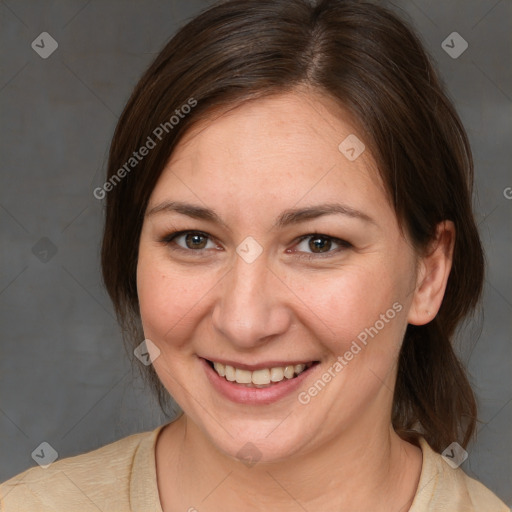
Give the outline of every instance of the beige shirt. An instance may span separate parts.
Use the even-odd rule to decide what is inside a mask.
[[[85,454],[56,461],[45,469],[40,467],[31,468],[0,485],[0,512],[99,512],[162,512],[157,486],[155,452],[155,442],[163,425],[152,431],[130,436]],[[509,508],[482,484],[466,475],[460,468],[452,469],[439,454],[433,451],[424,439],[420,438],[423,460],[420,482],[410,512],[510,512]]]

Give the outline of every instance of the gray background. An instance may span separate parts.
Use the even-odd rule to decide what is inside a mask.
[[[133,433],[151,429],[166,420],[128,362],[109,300],[100,282],[99,249],[104,204],[92,196],[92,190],[102,184],[109,142],[117,119],[138,78],[177,27],[209,4],[205,1],[19,1],[0,1],[0,120],[2,130],[0,140],[0,328],[0,482],[35,464],[30,455],[43,440],[50,443],[62,458],[90,450]],[[476,322],[467,331],[474,341],[458,349],[468,367],[479,399],[481,420],[476,442],[470,446],[464,468],[512,505],[512,385],[511,322],[512,311],[511,274],[511,202],[503,192],[512,185],[511,116],[512,81],[511,1],[481,0],[439,1],[419,0],[394,3],[415,25],[435,61],[469,133],[475,156],[477,185],[476,212],[487,255],[488,265],[481,336]],[[60,46],[48,59],[42,59],[30,46],[41,32],[49,32]],[[461,56],[453,60],[440,44],[455,30],[470,44]]]

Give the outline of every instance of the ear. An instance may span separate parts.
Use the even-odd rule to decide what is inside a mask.
[[[452,263],[455,240],[455,228],[452,221],[443,221],[437,225],[435,239],[429,245],[424,255],[419,257],[415,292],[408,315],[408,323],[415,325],[423,325],[431,321],[436,315],[442,303]]]

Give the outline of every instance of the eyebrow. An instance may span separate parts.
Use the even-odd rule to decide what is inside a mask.
[[[307,207],[287,209],[281,213],[275,222],[273,228],[279,228],[317,218],[327,215],[337,214],[361,220],[368,223],[377,224],[372,218],[365,213],[346,205],[335,203],[327,203]],[[183,202],[173,201],[165,201],[153,207],[146,213],[146,217],[152,216],[161,213],[177,213],[197,219],[204,220],[221,225],[229,230],[227,225],[214,210],[205,207]]]

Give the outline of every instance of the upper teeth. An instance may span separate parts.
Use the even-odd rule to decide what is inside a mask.
[[[290,379],[304,371],[308,367],[313,363],[292,365],[281,367],[268,368],[251,371],[237,368],[214,361],[213,365],[215,370],[221,377],[225,377],[229,381],[235,381],[241,384],[245,384],[266,385],[272,382],[280,382],[285,378]]]

